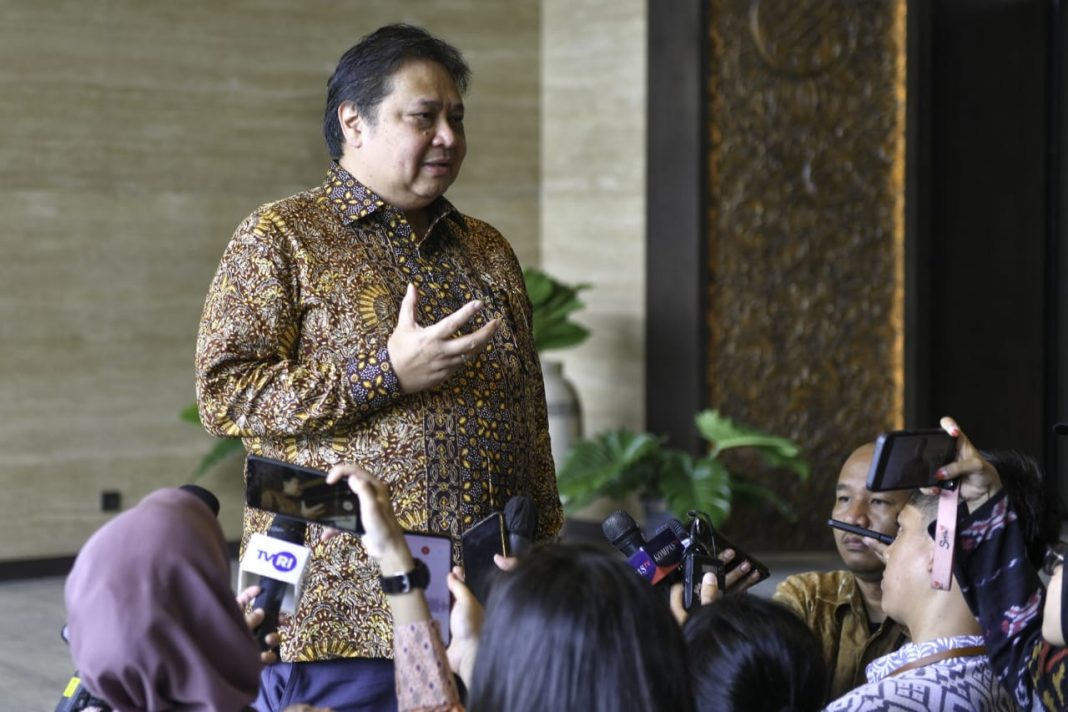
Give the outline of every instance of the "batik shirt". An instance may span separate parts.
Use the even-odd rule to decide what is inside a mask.
[[[789,576],[777,587],[773,598],[794,610],[819,639],[823,650],[830,679],[831,697],[836,698],[865,683],[865,668],[868,663],[898,648],[908,640],[906,629],[887,617],[873,632],[870,627],[867,611],[854,574],[848,571],[808,572]]]
[[[955,574],[966,600],[982,626],[994,670],[1004,686],[1024,709],[1068,710],[1068,649],[1047,644],[1041,636],[1045,591],[1037,572],[1027,556],[1025,539],[1016,514],[1003,489],[960,523],[955,558]]]
[[[460,534],[515,495],[530,495],[537,510],[539,539],[555,535],[563,522],[549,446],[544,388],[532,334],[531,312],[519,264],[505,239],[488,224],[463,215],[442,197],[427,207],[431,229],[419,240],[402,214],[335,164],[322,186],[259,208],[238,227],[224,254],[206,300],[197,346],[196,373],[200,415],[208,431],[220,436],[241,437],[250,452],[324,470],[336,463],[356,462],[389,484],[398,521],[405,529],[450,534],[458,564]],[[392,621],[378,583],[379,572],[353,535],[318,543],[320,526],[309,526],[307,539],[313,550],[297,612],[281,626],[283,661],[310,661],[343,657],[389,657],[392,653]],[[484,307],[462,331],[470,332],[497,318],[500,324],[488,347],[437,388],[409,395],[401,391],[387,348],[408,282],[418,287],[417,323],[427,327],[476,298]],[[246,508],[243,548],[252,532],[267,532],[272,515]]]
[[[956,649],[981,648],[984,644],[982,636],[954,636],[918,643],[907,643],[896,651],[873,661],[865,670],[869,682],[830,704],[825,712],[1015,712],[1018,708],[1011,697],[998,683],[985,654],[981,653],[939,660],[894,674],[903,667],[925,658]]]

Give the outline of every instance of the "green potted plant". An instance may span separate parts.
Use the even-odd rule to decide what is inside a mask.
[[[662,438],[648,433],[614,430],[575,444],[569,452],[558,475],[558,487],[568,513],[573,513],[601,496],[621,500],[635,492],[644,500],[663,501],[669,511],[682,520],[691,508],[706,512],[717,527],[728,518],[735,498],[764,501],[790,518],[794,515],[788,503],[771,490],[757,483],[743,473],[731,471],[722,456],[726,451],[745,448],[755,452],[769,465],[791,471],[804,481],[809,477],[809,468],[796,444],[788,439],[737,425],[715,410],[706,410],[696,416],[698,431],[710,444],[709,452],[699,457],[665,446]]]
[[[580,402],[575,388],[564,375],[562,362],[545,358],[546,351],[569,348],[579,345],[589,337],[589,329],[572,320],[573,313],[585,306],[578,296],[580,292],[590,288],[589,283],[566,284],[536,268],[525,268],[523,273],[525,284],[532,306],[533,335],[536,349],[540,355],[546,396],[552,453],[555,466],[559,470],[570,447],[582,434]]]
[[[586,305],[578,298],[579,292],[591,288],[589,284],[582,283],[572,285],[566,284],[550,276],[540,269],[529,267],[523,270],[524,281],[532,307],[535,346],[540,355],[550,350],[557,350],[577,346],[589,337],[589,329],[571,320],[572,314]]]

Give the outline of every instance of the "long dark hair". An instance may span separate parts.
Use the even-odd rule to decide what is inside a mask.
[[[617,712],[625,709],[687,711],[694,709],[685,671],[685,648],[680,631],[664,599],[610,550],[587,544],[547,544],[532,550],[513,573],[501,577],[491,594],[475,666],[468,708],[474,712],[515,712],[555,710],[582,710],[586,712]]]
[[[686,621],[682,631],[688,648],[690,678],[697,711],[779,712],[783,710],[802,712],[821,710],[827,702],[829,680],[821,646],[814,633],[791,611],[780,604],[751,595],[729,595],[701,609]]]

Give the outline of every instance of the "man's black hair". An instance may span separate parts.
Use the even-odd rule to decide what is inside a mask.
[[[342,103],[349,101],[354,103],[358,112],[373,124],[377,119],[377,111],[381,102],[391,92],[393,73],[405,62],[411,60],[425,60],[437,63],[450,75],[461,95],[466,92],[470,77],[470,70],[459,50],[434,36],[422,28],[406,24],[391,24],[383,27],[364,37],[342,56],[327,85],[328,90],[323,123],[323,132],[330,155],[335,161],[341,157],[344,139],[337,114]]]

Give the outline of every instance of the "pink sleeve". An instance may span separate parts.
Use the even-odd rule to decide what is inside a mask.
[[[453,675],[436,621],[426,620],[394,628],[394,641],[395,684],[400,712],[462,710]]]

